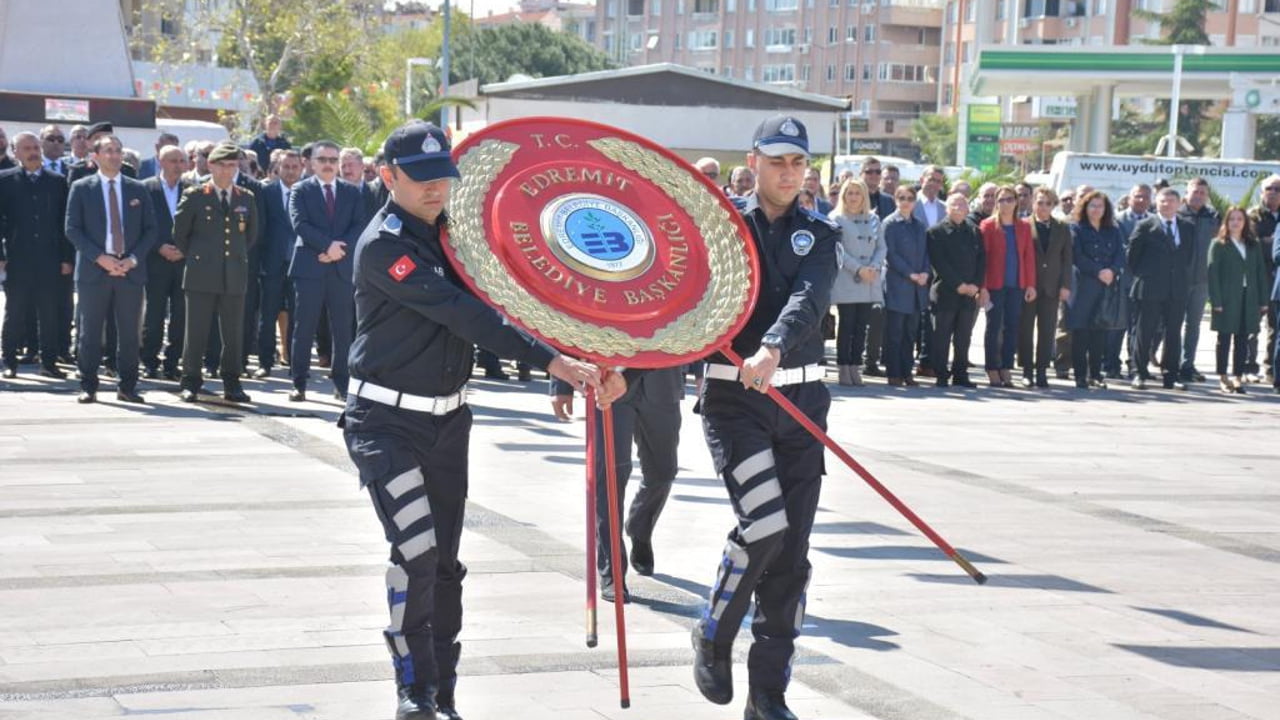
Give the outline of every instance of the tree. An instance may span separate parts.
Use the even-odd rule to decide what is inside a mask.
[[[475,78],[482,84],[505,81],[514,74],[522,74],[537,78],[604,70],[615,67],[615,63],[606,55],[574,35],[554,31],[540,24],[507,24],[461,35],[458,40],[450,74],[453,81]]]
[[[911,139],[921,150],[922,157],[925,162],[946,165],[955,165],[957,150],[958,116],[944,117],[936,115],[922,115],[913,122],[911,130]]]
[[[1152,45],[1210,45],[1210,40],[1206,30],[1207,13],[1220,9],[1219,5],[1211,0],[1175,0],[1173,7],[1164,13],[1145,10],[1134,10],[1133,14],[1139,18],[1160,23],[1165,33],[1161,39],[1145,41]],[[1182,101],[1178,110],[1178,129],[1180,134],[1187,138],[1199,149],[1207,145],[1201,133],[1206,111],[1213,104],[1208,101]],[[1166,127],[1168,122],[1171,101],[1158,101],[1158,105],[1163,107]]]

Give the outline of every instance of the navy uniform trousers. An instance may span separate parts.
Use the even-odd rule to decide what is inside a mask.
[[[615,470],[618,487],[616,513],[621,524],[626,485],[632,472],[632,438],[641,462],[642,481],[630,505],[625,524],[625,534],[646,542],[650,540],[656,523],[666,503],[678,469],[677,449],[681,424],[680,400],[684,379],[680,368],[627,372],[628,391],[611,405],[614,419]],[[607,583],[612,581],[612,568],[609,541],[607,480],[604,453],[599,452],[595,463],[596,473],[597,569]],[[596,448],[604,448],[603,423],[599,409],[592,407],[590,411],[596,413],[595,422]],[[626,557],[625,540],[620,532],[618,557]],[[623,562],[624,575],[628,565]]]
[[[754,689],[785,691],[790,675],[790,663],[803,621],[805,595],[811,572],[807,554],[824,471],[823,446],[766,395],[744,389],[737,381],[707,380],[700,403],[705,435],[718,473],[723,477],[738,523],[729,534],[718,573],[699,627],[703,638],[726,650],[731,647],[745,614],[754,599],[753,641],[748,658],[749,685]],[[825,431],[831,395],[822,382],[806,382],[778,389]]]
[[[456,669],[461,647],[457,640],[462,620],[461,591],[466,568],[458,559],[468,481],[468,450],[472,416],[468,405],[442,416],[395,408],[358,397],[341,418],[349,454],[358,469],[361,484],[367,488],[388,542],[392,545],[386,579],[390,622],[384,633],[399,684],[451,696],[456,680]]]

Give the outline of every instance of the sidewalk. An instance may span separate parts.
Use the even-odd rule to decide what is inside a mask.
[[[1112,390],[1080,395],[1060,384],[1047,393],[985,389],[970,393],[891,389],[879,383],[855,390],[833,388],[832,435],[992,579],[980,588],[833,457],[812,542],[813,585],[789,703],[801,718],[1031,720],[1055,718],[1273,719],[1280,694],[1280,584],[1279,395],[1225,397],[1201,386],[1189,393]],[[390,666],[382,643],[385,542],[344,454],[333,401],[288,404],[283,379],[245,384],[258,403],[245,409],[179,403],[167,384],[143,383],[149,405],[76,405],[71,384],[24,377],[0,387],[0,719],[95,720],[139,715],[157,718],[384,720],[392,716]],[[467,719],[740,718],[746,668],[737,664],[738,698],[727,708],[705,703],[692,683],[688,635],[733,515],[710,465],[697,415],[684,414],[680,477],[655,538],[658,575],[629,581],[637,601],[627,607],[632,709],[620,710],[611,606],[600,604],[600,647],[584,647],[582,426],[551,419],[544,384],[474,382],[471,501],[462,554],[468,567],[460,707]]]

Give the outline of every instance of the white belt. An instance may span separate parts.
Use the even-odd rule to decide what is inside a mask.
[[[823,380],[826,371],[820,364],[812,364],[801,367],[781,369],[776,370],[769,384],[774,387],[779,387],[807,382]],[[740,377],[740,370],[733,365],[708,363],[706,367],[706,377],[710,379],[730,381],[738,381]]]
[[[466,385],[457,392],[446,396],[422,396],[399,392],[361,379],[355,386],[354,395],[382,404],[435,415],[444,415],[456,410],[466,403]]]

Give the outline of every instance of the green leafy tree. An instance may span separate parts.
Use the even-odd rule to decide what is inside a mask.
[[[508,24],[473,32],[462,33],[458,38],[450,74],[453,81],[475,78],[482,84],[505,81],[514,74],[522,74],[537,78],[604,70],[615,67],[615,63],[606,55],[574,35],[554,31],[540,24]]]
[[[921,149],[922,158],[925,162],[946,165],[955,165],[957,150],[958,116],[944,117],[936,115],[922,115],[913,122],[911,130],[911,141]]]
[[[1157,12],[1146,10],[1134,10],[1133,14],[1139,18],[1160,23],[1165,35],[1161,39],[1146,42],[1157,45],[1210,45],[1210,40],[1205,28],[1208,12],[1220,9],[1219,5],[1211,0],[1176,0],[1168,12]],[[1212,103],[1208,101],[1182,101],[1178,110],[1178,132],[1200,149],[1206,144],[1201,134],[1206,112]],[[1162,101],[1157,104],[1163,109],[1166,127],[1168,122],[1171,101]]]

